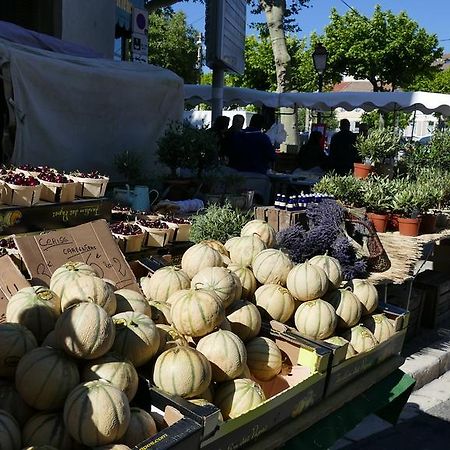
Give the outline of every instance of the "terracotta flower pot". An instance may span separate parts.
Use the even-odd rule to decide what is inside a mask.
[[[436,227],[436,223],[437,217],[435,214],[423,214],[421,218],[422,218],[420,226],[420,234],[430,234],[434,233]]]
[[[408,236],[418,236],[421,220],[421,218],[409,218],[399,217],[398,219],[399,227],[399,231],[401,235]]]
[[[366,178],[373,169],[373,166],[366,164],[358,163],[354,163],[354,171],[353,173],[356,178]]]
[[[384,214],[368,213],[367,215],[369,219],[373,224],[377,232],[381,233],[385,233],[387,225],[388,221],[388,214]]]

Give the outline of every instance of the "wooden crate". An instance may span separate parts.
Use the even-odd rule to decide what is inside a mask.
[[[425,302],[426,292],[422,289],[418,288],[413,284],[411,287],[411,282],[406,282],[400,285],[388,285],[386,290],[384,285],[378,285],[377,288],[380,300],[387,303],[394,305],[409,311],[409,320],[405,340],[409,340],[418,334],[421,326],[423,308]],[[408,307],[408,297],[411,288],[411,295]]]
[[[422,326],[429,328],[436,328],[450,323],[450,274],[439,272],[432,270],[428,270],[419,274],[414,281],[414,286],[425,291],[425,300],[422,315]]]
[[[258,219],[267,221],[276,231],[280,231],[294,225],[298,223],[303,225],[307,225],[307,220],[306,215],[304,211],[300,211],[292,212],[278,209],[272,206],[264,206],[255,208],[255,218]]]

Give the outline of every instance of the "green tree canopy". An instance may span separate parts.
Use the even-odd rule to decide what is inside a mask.
[[[324,43],[329,52],[328,63],[333,72],[353,76],[357,79],[367,79],[372,83],[374,91],[392,90],[409,86],[419,74],[425,75],[437,70],[433,63],[438,58],[442,56],[443,49],[438,46],[438,40],[436,34],[429,34],[414,21],[410,19],[405,12],[395,15],[389,10],[383,12],[378,4],[371,18],[367,18],[353,9],[341,16],[334,8],[331,12],[330,23],[325,28]]]
[[[184,79],[185,83],[197,83],[199,80],[199,69],[197,66],[197,48],[196,43],[198,32],[192,27],[186,25],[186,15],[182,12],[174,12],[169,8],[165,8],[149,15],[149,62],[173,71]]]
[[[450,94],[450,68],[433,73],[431,77],[423,76],[418,77],[415,81],[409,88],[409,90],[431,92],[439,93]]]

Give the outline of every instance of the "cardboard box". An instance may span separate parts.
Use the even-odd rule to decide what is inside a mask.
[[[323,341],[313,341],[324,347],[332,352],[332,361],[329,367],[329,371],[325,396],[328,396],[337,391],[344,386],[363,373],[379,364],[394,355],[400,354],[405,339],[409,317],[409,313],[403,309],[391,305],[380,303],[378,312],[382,312],[390,319],[394,326],[396,332],[390,339],[377,345],[374,349],[354,356],[348,359],[344,359],[345,355],[343,351],[338,351],[339,347]],[[300,362],[308,366],[312,364],[316,364],[316,357],[312,354],[306,356],[301,354]]]
[[[145,236],[143,244],[144,247],[162,247],[166,246],[169,242],[169,238],[172,233],[170,229],[165,229],[149,228],[140,226],[145,232]]]
[[[125,235],[113,234],[113,236],[118,245],[120,249],[123,253],[133,253],[141,251],[146,237],[146,232],[141,232],[143,233],[132,235]]]
[[[7,255],[0,257],[0,271],[1,275],[0,280],[0,323],[6,322],[6,311],[7,303],[12,296],[22,288],[30,287],[30,284],[21,273],[10,257],[11,256]]]
[[[43,234],[30,236],[16,236],[14,239],[24,261],[33,284],[40,285],[49,285],[52,273],[63,264],[69,261],[81,261],[92,266],[101,278],[105,278],[114,282],[118,289],[127,288],[140,291],[134,275],[113,237],[105,220],[98,220],[74,227],[52,231]]]
[[[69,203],[75,201],[76,184],[75,182],[69,183],[56,183],[45,181],[41,181],[42,187],[40,195],[40,200],[56,203]]]
[[[283,422],[297,416],[323,398],[326,378],[326,370],[322,374],[307,367],[296,365],[298,355],[303,345],[311,345],[300,339],[294,343],[288,338],[279,337],[275,332],[272,336],[269,329],[269,334],[277,343],[284,353],[285,361],[290,361],[289,365],[284,362],[282,373],[270,381],[266,382],[256,380],[262,387],[268,398],[265,402],[256,408],[236,418],[221,422],[218,418],[218,409],[213,406],[196,406],[184,399],[166,394],[154,388],[152,390],[172,401],[174,406],[187,417],[193,418],[203,426],[203,438],[200,449],[209,450],[218,450],[243,448],[255,438],[274,429]],[[330,356],[330,351],[323,348],[319,348],[323,355],[323,365],[326,369]]]
[[[107,185],[109,181],[109,177],[104,177],[100,179],[84,178],[73,176],[71,176],[76,185],[76,196],[82,198],[96,198],[103,197],[105,194]]]
[[[2,202],[8,205],[21,206],[31,206],[37,203],[40,199],[40,193],[43,185],[31,186],[22,186],[14,185],[7,183],[3,183],[2,195],[1,198]]]
[[[164,222],[169,226],[169,229],[173,231],[172,232],[171,236],[169,236],[169,242],[175,241],[176,242],[186,242],[190,240],[190,231],[192,226],[190,223],[186,224],[179,224],[167,221]]]
[[[175,403],[169,398],[155,390],[150,389],[146,380],[140,377],[138,391],[133,401],[132,406],[137,406],[151,413],[160,431],[132,448],[135,450],[143,450],[154,449],[163,450],[167,449],[176,450],[199,449],[200,445],[203,429],[200,423],[193,418],[180,412]]]

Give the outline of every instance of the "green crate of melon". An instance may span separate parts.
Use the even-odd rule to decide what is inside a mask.
[[[377,308],[371,285],[361,280],[360,295],[355,286],[340,290],[339,265],[326,255],[296,266],[281,250],[275,249],[275,232],[266,222],[255,220],[245,225],[240,236],[226,242],[204,241],[189,248],[182,257],[181,267],[165,267],[140,280],[142,293],[124,289],[118,290],[107,280],[100,279],[93,268],[81,262],[67,263],[53,272],[49,287],[35,286],[21,290],[10,299],[6,313],[7,323],[0,325],[0,376],[5,394],[0,397],[0,438],[10,439],[10,449],[45,445],[57,448],[124,448],[133,446],[159,432],[149,412],[132,406],[137,384],[137,372],[145,373],[160,390],[189,400],[212,403],[220,410],[225,424],[254,411],[267,402],[269,384],[279,385],[285,371],[297,369],[295,361],[286,367],[285,356],[273,340],[260,334],[262,319],[270,319],[295,325],[300,335],[313,339],[327,339],[335,335],[348,341],[348,357],[369,351],[393,332],[382,316],[376,320],[370,315]],[[301,380],[312,379],[315,374],[308,372]]]

